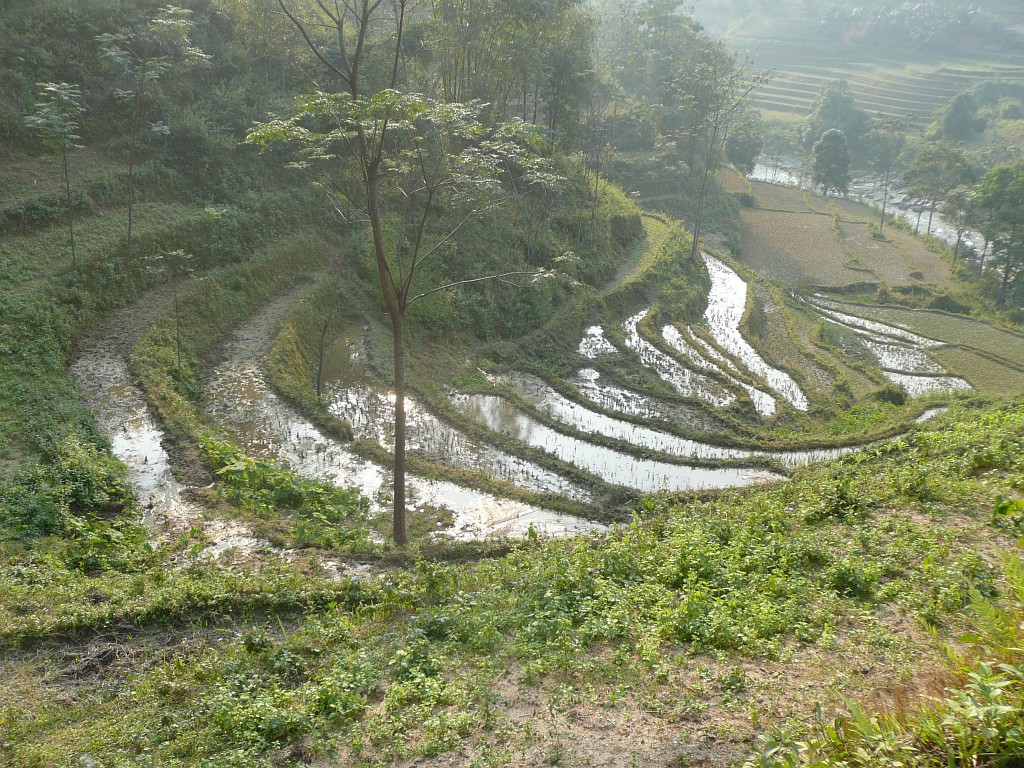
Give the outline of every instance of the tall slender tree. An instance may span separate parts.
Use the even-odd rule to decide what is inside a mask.
[[[722,42],[702,44],[700,62],[692,76],[693,87],[690,97],[690,109],[693,114],[691,130],[700,137],[703,144],[699,168],[700,178],[697,206],[694,218],[691,258],[697,259],[708,188],[708,180],[716,159],[722,149],[730,121],[736,116],[749,95],[768,79],[767,73],[753,71],[747,62],[737,65],[736,56],[726,51]]]
[[[61,158],[65,188],[66,218],[68,229],[73,273],[78,274],[78,266],[74,230],[73,204],[68,161],[68,151],[80,148],[78,130],[78,117],[86,110],[82,104],[82,95],[79,86],[66,83],[38,83],[39,101],[34,112],[25,118],[25,125],[37,133],[46,148],[58,154]]]
[[[169,5],[160,9],[152,19],[140,25],[97,36],[102,56],[117,74],[119,81],[114,93],[116,99],[127,108],[129,115],[128,137],[127,258],[132,259],[135,186],[135,173],[141,129],[149,114],[150,100],[155,96],[157,87],[162,78],[176,66],[205,62],[210,58],[191,42],[191,35],[194,25],[191,10]],[[167,126],[160,121],[149,125],[151,132],[159,134],[168,132]]]
[[[549,183],[557,179],[539,155],[539,137],[520,120],[487,127],[481,120],[481,106],[441,102],[403,90],[405,73],[410,71],[405,36],[409,19],[419,10],[415,0],[351,0],[343,4],[318,1],[316,16],[303,16],[298,3],[278,0],[280,9],[291,19],[310,49],[338,83],[337,91],[320,91],[300,97],[293,115],[264,122],[249,133],[248,141],[263,145],[279,142],[297,142],[304,156],[299,165],[313,172],[342,215],[355,218],[369,226],[380,295],[392,326],[395,405],[393,491],[393,533],[396,544],[406,543],[406,504],[405,331],[408,309],[418,301],[440,291],[490,280],[528,280],[546,276],[540,271],[513,270],[422,286],[422,279],[467,222],[509,199],[501,182],[515,179],[520,186]],[[371,70],[369,49],[387,66]],[[330,30],[329,44],[321,44],[324,29]]]
[[[883,233],[891,179],[905,147],[910,124],[908,118],[896,118],[880,114],[871,120],[867,137],[868,152],[871,158],[871,164],[884,175],[883,190],[883,201],[879,223],[879,233]]]

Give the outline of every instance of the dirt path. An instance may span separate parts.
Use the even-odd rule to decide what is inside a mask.
[[[137,302],[100,323],[78,347],[70,369],[82,395],[82,401],[92,409],[98,426],[111,442],[111,451],[127,468],[129,481],[142,509],[144,522],[156,532],[156,543],[164,543],[195,527],[201,528],[210,542],[203,554],[215,558],[230,548],[250,550],[264,544],[249,534],[245,527],[233,521],[203,519],[203,508],[188,498],[188,488],[174,476],[163,433],[148,410],[144,393],[129,373],[129,356],[144,330],[174,299],[176,286],[166,285],[146,294]]]

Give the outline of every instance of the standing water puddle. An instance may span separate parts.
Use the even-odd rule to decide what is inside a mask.
[[[711,284],[704,321],[716,342],[728,353],[741,360],[751,373],[763,378],[769,386],[800,411],[808,411],[809,405],[806,397],[797,384],[788,374],[769,365],[743,337],[740,331],[740,324],[746,307],[747,285],[737,273],[722,262],[708,254],[702,253],[709,273]]]
[[[210,413],[222,428],[250,453],[283,459],[301,475],[355,488],[371,499],[375,512],[384,513],[387,509],[392,473],[380,466],[360,458],[325,436],[314,426],[270,391],[261,364],[277,324],[291,304],[291,297],[285,297],[269,306],[256,318],[234,334],[226,349],[226,358],[213,372],[207,387]],[[427,506],[450,509],[454,514],[454,523],[444,534],[461,540],[500,535],[522,536],[531,528],[546,535],[565,535],[605,528],[600,524],[499,497],[444,481],[435,481],[409,476],[406,481],[410,512]]]
[[[457,393],[452,396],[453,402],[490,429],[507,434],[530,445],[547,451],[561,460],[597,475],[609,483],[634,488],[644,492],[691,490],[742,486],[783,478],[770,472],[746,468],[714,468],[692,467],[636,457],[563,434],[530,417],[499,396]],[[589,411],[597,419],[616,420]]]
[[[161,443],[162,433],[149,414],[144,394],[130,379],[126,359],[144,324],[162,306],[157,293],[148,297],[146,307],[140,311],[141,304],[103,324],[80,350],[70,369],[85,403],[94,412],[97,425],[111,442],[112,454],[126,466],[128,482],[142,507],[144,523],[151,528],[166,528],[157,541],[200,527],[211,543],[201,554],[215,559],[226,550],[233,549],[248,553],[268,543],[254,538],[242,524],[228,520],[203,521],[203,508],[183,497],[185,487],[177,481],[171,470],[169,457]]]
[[[613,344],[604,337],[604,331],[602,327],[597,324],[586,329],[577,350],[580,355],[588,359],[594,359],[614,355],[617,351]]]
[[[851,330],[861,337],[861,342],[877,360],[885,377],[902,388],[911,397],[920,396],[936,392],[948,392],[973,389],[967,381],[959,377],[939,375],[947,371],[924,351],[944,346],[942,342],[920,336],[902,328],[844,313],[837,310],[838,304],[817,298],[812,305],[828,321]]]

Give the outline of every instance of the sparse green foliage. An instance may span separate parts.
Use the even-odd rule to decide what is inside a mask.
[[[948,143],[943,142],[927,143],[919,150],[913,162],[904,175],[904,180],[908,187],[909,193],[927,202],[929,214],[926,232],[931,233],[932,218],[934,213],[946,198],[950,191],[975,179],[972,167],[963,151]]]
[[[883,232],[891,178],[904,149],[910,128],[910,119],[897,119],[880,115],[871,120],[866,138],[867,150],[873,166],[884,174],[882,210],[879,221],[879,233]]]
[[[149,21],[139,26],[97,36],[101,56],[118,76],[119,82],[114,91],[114,98],[124,106],[129,114],[128,184],[127,195],[128,212],[126,258],[131,261],[133,254],[134,175],[137,149],[142,124],[147,120],[160,80],[179,63],[193,64],[207,61],[209,57],[192,43],[191,36],[194,26],[191,10],[170,5],[164,7]],[[164,122],[159,121],[149,124],[150,133],[164,136],[169,130]]]
[[[209,438],[202,447],[229,496],[250,512],[260,517],[273,518],[287,510],[299,516],[298,538],[307,545],[337,548],[366,541],[368,501],[356,491],[304,479],[270,461],[256,460],[246,456],[231,444]]]
[[[763,738],[756,752],[744,764],[744,768],[821,768],[838,765],[867,768],[883,765],[917,768],[976,764],[983,758],[986,765],[1014,765],[1024,753],[1024,670],[1021,646],[1024,611],[1020,600],[1024,594],[1021,562],[1017,556],[1009,558],[1007,570],[1015,593],[1009,606],[1002,607],[975,593],[972,607],[976,632],[963,639],[974,644],[976,659],[950,652],[952,671],[962,682],[947,688],[938,700],[922,702],[918,710],[874,716],[861,707],[850,703],[848,713],[830,721],[822,716],[803,735],[781,729]]]
[[[85,110],[80,87],[66,83],[38,83],[40,100],[36,105],[36,111],[25,118],[26,126],[36,133],[46,148],[61,156],[65,186],[66,219],[68,227],[73,272],[78,273],[78,265],[74,234],[74,209],[67,156],[68,150],[82,148],[77,142],[82,138],[77,134],[79,125],[78,119]]]
[[[364,0],[352,14],[320,5],[319,25],[337,31],[338,63],[334,63],[311,37],[308,23],[282,0],[281,7],[298,28],[310,48],[345,89],[339,93],[320,91],[300,97],[293,117],[266,122],[250,131],[247,141],[264,146],[276,143],[297,143],[305,159],[297,165],[312,170],[317,183],[323,186],[344,220],[352,216],[369,225],[372,253],[382,301],[391,321],[393,340],[393,382],[396,394],[393,493],[394,540],[406,544],[405,324],[409,307],[430,295],[482,282],[523,278],[535,281],[550,275],[549,270],[516,268],[423,286],[423,275],[441,256],[467,222],[480,216],[488,207],[510,201],[519,188],[544,187],[558,180],[537,153],[538,139],[522,120],[484,127],[480,105],[441,102],[403,89],[408,70],[400,67],[408,1],[401,0],[392,9]],[[383,69],[383,87],[376,87],[371,74],[362,68],[370,63],[365,47],[375,24],[388,29],[392,65]],[[438,216],[441,209],[450,210],[449,217]]]

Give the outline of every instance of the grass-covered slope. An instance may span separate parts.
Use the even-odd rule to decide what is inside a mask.
[[[966,623],[963,610],[981,595],[1016,606],[1003,575],[1002,556],[1021,530],[1023,412],[1019,401],[981,410],[959,410],[895,445],[804,473],[785,486],[683,505],[665,496],[645,502],[635,523],[605,535],[568,541],[525,542],[508,555],[471,565],[423,563],[356,583],[331,584],[314,575],[282,575],[273,561],[248,567],[240,580],[203,565],[172,571],[144,557],[123,574],[115,568],[94,578],[87,601],[44,558],[4,568],[5,674],[11,682],[0,705],[0,726],[14,765],[68,763],[87,753],[104,764],[229,765],[295,762],[384,765],[437,755],[490,765],[551,759],[557,764],[584,764],[587,756],[624,748],[641,763],[676,760],[723,766],[741,762],[755,735],[791,716],[809,719],[817,702],[829,713],[846,697],[870,705],[875,691],[911,689],[935,677],[943,662],[938,641],[958,637]],[[12,650],[29,639],[46,654]],[[668,726],[677,737],[636,739],[663,733]],[[71,628],[79,640],[57,642]],[[613,724],[631,721],[628,736]]]

